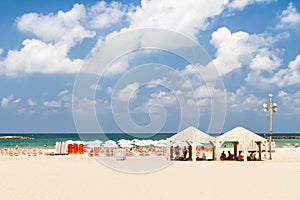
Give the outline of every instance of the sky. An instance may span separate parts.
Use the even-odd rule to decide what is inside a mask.
[[[269,131],[269,114],[263,111],[262,103],[269,103],[268,94],[273,94],[273,102],[277,104],[278,110],[273,116],[273,133],[300,133],[299,121],[300,117],[300,1],[278,0],[136,0],[108,1],[48,0],[0,1],[0,132],[38,132],[64,133],[79,132],[136,132],[141,133],[176,132],[191,125],[196,126],[206,132],[225,132],[237,126],[242,126],[258,133],[265,133]]]

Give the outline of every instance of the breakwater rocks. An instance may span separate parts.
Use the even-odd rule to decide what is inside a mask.
[[[9,140],[13,139],[26,140],[31,140],[32,138],[25,136],[0,136],[0,140]]]
[[[300,136],[292,136],[294,135],[288,136],[280,136],[272,135],[272,139],[300,139]],[[269,139],[269,136],[264,136],[264,138]]]

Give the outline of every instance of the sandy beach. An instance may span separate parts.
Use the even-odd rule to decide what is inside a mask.
[[[300,148],[282,148],[275,151],[273,160],[245,162],[227,161],[178,162],[174,162],[169,166],[155,172],[142,174],[130,174],[114,170],[101,164],[94,158],[82,155],[78,156],[46,156],[30,157],[24,156],[16,157],[4,156],[0,157],[0,193],[1,199],[26,199],[30,200],[39,199],[129,199],[240,199],[296,199],[300,194]],[[138,161],[126,161],[133,163]]]

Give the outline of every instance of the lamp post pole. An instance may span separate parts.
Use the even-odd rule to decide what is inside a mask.
[[[272,102],[272,99],[273,95],[271,94],[268,95],[269,99],[269,105],[265,103],[263,105],[264,111],[267,112],[269,111],[269,119],[270,121],[269,126],[270,124],[269,129],[270,134],[269,139],[269,157],[271,161],[272,159],[272,148],[271,150],[272,146],[271,144],[272,136],[272,127],[273,123],[272,122],[273,112],[277,112],[277,104]],[[266,153],[267,151],[267,146],[266,148]]]
[[[269,128],[270,133],[269,142],[269,157],[271,161],[272,159],[272,151],[271,147],[272,133],[272,123],[273,107],[272,99],[273,95],[271,94],[269,94],[270,103],[269,112],[270,118],[269,116],[270,120],[270,128],[269,126],[270,130]]]

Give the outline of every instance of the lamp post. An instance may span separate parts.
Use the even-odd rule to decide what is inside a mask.
[[[272,103],[272,99],[273,95],[271,94],[268,95],[269,99],[270,102],[268,107],[268,104],[264,103],[263,105],[265,113],[269,111],[270,125],[269,129],[270,133],[269,142],[269,157],[271,161],[272,159],[271,143],[272,135],[272,118],[273,112],[277,112],[277,105],[276,103]]]

